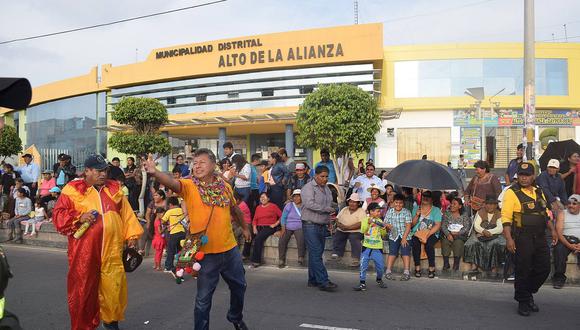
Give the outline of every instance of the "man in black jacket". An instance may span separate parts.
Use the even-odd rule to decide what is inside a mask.
[[[76,167],[71,164],[71,157],[65,154],[61,154],[58,158],[59,162],[53,166],[55,179],[57,186],[62,189],[67,183],[71,181],[77,177],[76,172]]]

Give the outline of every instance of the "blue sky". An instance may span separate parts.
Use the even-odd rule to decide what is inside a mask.
[[[182,12],[90,30],[46,38],[0,45],[0,76],[23,76],[29,78],[34,86],[87,73],[94,65],[111,63],[115,66],[144,60],[152,49],[180,44],[274,32],[354,24],[353,0],[279,0],[229,0],[222,3]],[[359,0],[359,23],[384,22],[384,45],[483,42],[523,41],[523,0]],[[151,0],[101,1],[40,0],[0,1],[0,41],[48,33],[188,6],[210,1],[175,0],[155,1]],[[567,25],[568,42],[580,42],[580,0],[536,0],[536,41],[565,41],[563,24]]]

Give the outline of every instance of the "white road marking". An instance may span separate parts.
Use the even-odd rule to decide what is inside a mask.
[[[305,328],[315,329],[332,330],[357,330],[359,329],[349,328],[345,328],[329,326],[319,325],[303,323],[298,327]]]

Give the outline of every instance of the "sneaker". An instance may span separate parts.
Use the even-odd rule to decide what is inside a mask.
[[[256,269],[256,268],[260,267],[260,264],[258,263],[253,263],[247,267],[251,269]]]
[[[405,273],[401,276],[400,281],[408,281],[412,278],[411,277],[409,273]]]
[[[556,289],[562,289],[564,286],[564,282],[560,281],[557,281],[553,283],[553,288]]]
[[[376,281],[380,289],[381,288],[387,288],[387,284],[380,279],[379,279]]]
[[[281,269],[286,268],[286,264],[282,262],[281,261],[278,265],[278,269],[279,268]]]
[[[233,323],[234,327],[234,329],[239,330],[248,330],[248,328],[246,324],[245,325],[244,321],[239,321],[241,322]]]
[[[507,279],[507,281],[515,281],[515,273],[513,273],[509,275]]]
[[[435,271],[429,271],[428,274],[428,278],[435,278],[436,274]]]
[[[353,287],[353,290],[356,291],[366,291],[366,285],[365,283],[361,283],[357,286]]]
[[[388,272],[390,273],[386,273],[385,275],[385,279],[388,280],[395,280],[395,279],[392,273]]]
[[[317,288],[319,285],[315,283],[308,282],[307,286],[310,288]]]
[[[338,254],[334,253],[331,255],[331,259],[335,260],[339,258]]]

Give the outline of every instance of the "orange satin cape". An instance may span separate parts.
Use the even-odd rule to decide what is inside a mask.
[[[109,180],[98,190],[92,186],[88,186],[84,180],[79,179],[70,182],[64,187],[53,211],[53,222],[58,232],[68,236],[68,252],[69,270],[67,280],[68,303],[72,329],[96,329],[102,320],[107,323],[123,320],[127,302],[127,290],[126,277],[122,260],[122,252],[126,240],[138,238],[142,234],[143,230],[130,205],[116,181]],[[80,225],[79,220],[80,215],[95,209],[99,214],[96,221],[79,240],[71,237]]]

